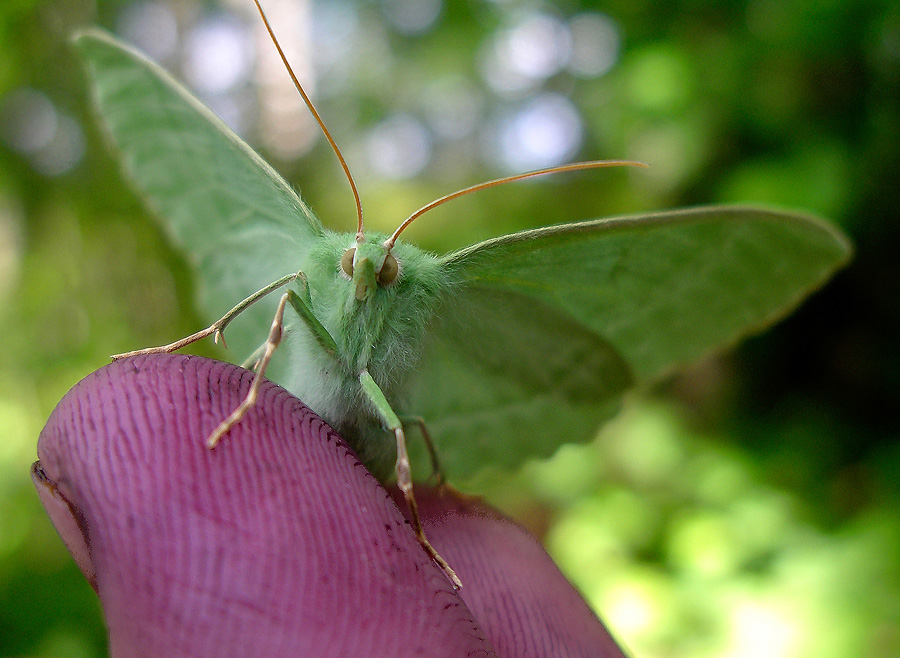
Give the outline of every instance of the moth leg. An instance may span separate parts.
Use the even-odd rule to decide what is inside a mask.
[[[332,357],[336,357],[338,353],[338,348],[335,340],[314,314],[311,305],[308,286],[304,275],[299,273],[298,279],[303,297],[292,290],[288,290],[286,295],[292,307],[305,323],[321,347]]]
[[[410,465],[402,423],[388,402],[383,392],[365,368],[358,377],[364,392],[389,430],[395,434],[397,445],[397,459],[395,467],[398,486],[402,491],[409,510],[412,524],[418,542],[435,563],[440,567],[451,581],[457,590],[463,585],[449,564],[441,557],[430,543],[424,533],[413,491],[413,486]]]
[[[297,272],[285,276],[266,286],[243,300],[230,310],[221,318],[207,328],[182,339],[166,345],[142,349],[110,356],[112,360],[116,360],[139,355],[162,353],[170,353],[187,346],[210,335],[214,335],[214,339],[217,344],[221,340],[223,346],[227,347],[224,338],[224,330],[233,319],[253,304],[275,290],[300,277],[303,273]]]
[[[268,340],[257,347],[240,365],[241,367],[255,371],[265,351]],[[285,332],[287,332],[287,328],[285,328]]]
[[[291,292],[286,292],[281,297],[272,323],[267,341],[263,346],[264,350],[260,358],[258,367],[249,391],[240,405],[224,420],[220,423],[207,439],[206,443],[209,449],[213,449],[225,434],[241,420],[256,403],[259,389],[267,367],[283,336],[283,320],[284,310]]]
[[[438,487],[444,486],[446,480],[437,452],[424,420],[421,416],[399,416],[404,428],[413,425],[418,427],[421,433],[428,452],[432,468],[432,472],[429,478],[435,478]]]
[[[265,341],[256,348],[239,365],[243,368],[255,371],[259,364],[261,358],[265,351],[267,341]],[[285,322],[283,326],[283,335],[286,336],[295,330],[296,325]]]

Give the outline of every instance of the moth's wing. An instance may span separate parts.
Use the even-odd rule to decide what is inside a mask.
[[[176,245],[181,248],[198,275],[198,300],[202,314],[212,322],[249,294],[284,275],[298,270],[307,249],[323,234],[320,223],[283,178],[205,106],[161,68],[106,33],[91,29],[77,36],[74,43],[86,61],[96,106],[126,171]],[[274,298],[251,308],[227,329],[227,342],[237,358],[244,358],[267,337],[275,302]]]
[[[633,382],[629,366],[611,344],[561,310],[536,298],[500,287],[467,286],[441,304],[427,334],[424,354],[408,381],[402,400],[409,415],[422,416],[435,443],[443,470],[453,478],[470,476],[486,464],[510,468],[530,457],[547,457],[564,441],[582,441],[594,435],[599,425],[617,412],[621,395]],[[418,458],[416,473],[424,473],[420,441],[410,444],[411,453]]]
[[[424,355],[409,385],[409,408],[424,417],[451,476],[472,475],[484,462],[513,466],[528,458],[548,455],[564,442],[589,440],[631,382],[647,381],[777,321],[826,280],[851,256],[847,238],[826,223],[808,216],[754,208],[721,206],[607,219],[536,229],[490,240],[445,256],[445,264],[457,291],[438,310]],[[603,362],[607,372],[593,372]]]

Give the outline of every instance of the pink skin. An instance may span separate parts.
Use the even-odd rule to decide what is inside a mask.
[[[461,577],[464,588],[458,593],[423,551],[390,494],[363,468],[347,445],[301,402],[276,385],[264,382],[257,405],[214,451],[204,447],[205,436],[243,399],[253,377],[248,371],[208,359],[177,355],[152,355],[118,361],[86,377],[61,400],[41,434],[33,476],[52,521],[101,600],[109,631],[111,657],[353,657],[566,656],[624,657],[606,631],[532,537],[485,506],[448,491],[416,490],[427,535]]]
[[[457,572],[463,584],[460,594],[481,625],[498,655],[504,657],[575,657],[624,658],[624,654],[578,593],[560,572],[537,540],[525,530],[479,500],[456,492],[416,486],[415,493],[427,536],[438,551]],[[397,490],[393,494],[401,510],[405,511],[402,494]]]

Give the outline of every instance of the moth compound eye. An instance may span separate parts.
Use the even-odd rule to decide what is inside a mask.
[[[354,248],[350,248],[345,251],[341,259],[341,268],[347,276],[353,276],[353,261],[356,249]]]
[[[395,257],[390,253],[386,256],[381,269],[377,276],[378,283],[382,285],[389,285],[395,281],[399,272],[399,266]]]

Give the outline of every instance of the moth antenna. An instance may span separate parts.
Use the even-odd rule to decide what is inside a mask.
[[[338,159],[352,190],[356,205],[358,221],[357,232],[357,240],[361,241],[363,237],[363,214],[360,197],[358,190],[347,163],[340,150],[310,98],[301,85],[285,55],[264,11],[259,0],[253,0],[262,19],[266,29],[295,87],[301,96],[314,118]]]
[[[645,163],[621,160],[603,160],[601,161],[585,161],[531,171],[488,181],[467,187],[441,197],[422,207],[407,218],[383,244],[387,249],[391,249],[400,233],[416,219],[427,212],[449,201],[461,196],[503,184],[541,175],[586,169],[592,169],[619,166],[649,167]]]

